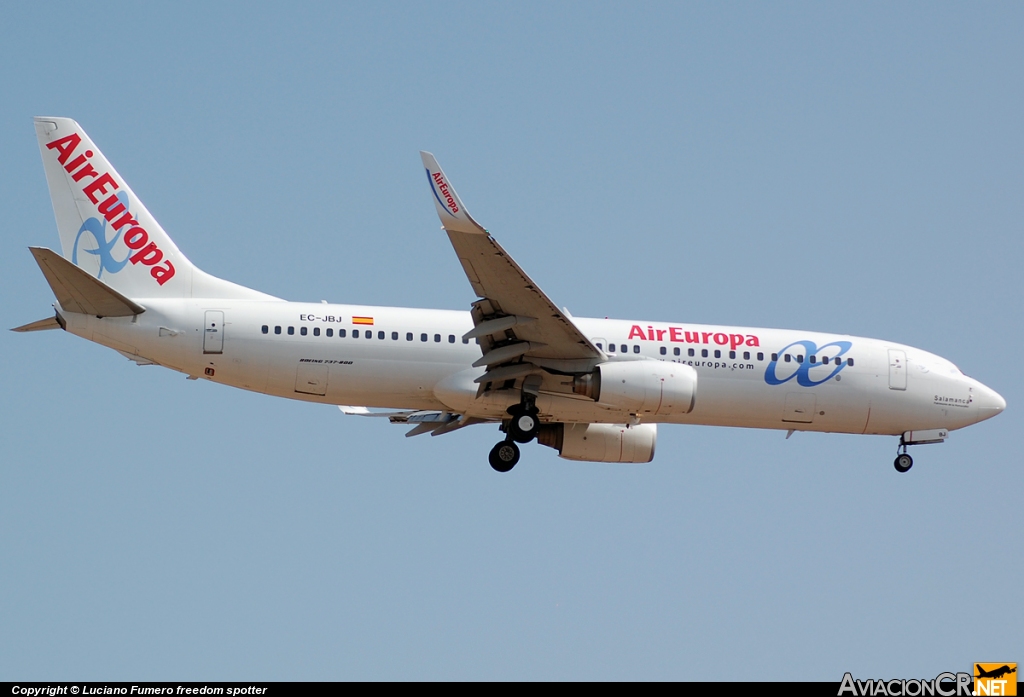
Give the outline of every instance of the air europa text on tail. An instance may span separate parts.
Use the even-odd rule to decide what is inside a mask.
[[[174,276],[175,268],[155,242],[151,240],[148,232],[140,225],[115,193],[121,187],[108,172],[98,172],[88,161],[95,153],[88,149],[73,158],[82,141],[78,132],[49,142],[45,147],[56,152],[58,161],[71,176],[72,180],[81,186],[82,191],[97,208],[97,212],[109,222],[116,233],[127,227],[122,239],[125,245],[131,250],[129,259],[133,265],[142,264],[149,267],[151,275],[161,286]]]

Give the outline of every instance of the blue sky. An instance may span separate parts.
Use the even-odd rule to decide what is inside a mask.
[[[904,477],[892,470],[895,439],[692,427],[662,427],[655,462],[638,467],[568,462],[534,444],[511,475],[497,476],[485,463],[496,429],[481,426],[438,438],[404,439],[402,428],[343,417],[337,410],[237,391],[129,362],[113,352],[60,332],[0,335],[4,400],[0,410],[0,679],[815,679],[930,676],[981,661],[1022,661],[1022,529],[1019,432],[1022,269],[1024,12],[1019,4],[406,3],[402,4],[52,4],[5,7],[0,25],[0,179],[8,221],[0,264],[4,327],[46,317],[53,297],[25,247],[59,243],[30,117],[49,114],[78,119],[187,256],[206,271],[290,299],[466,309],[473,296],[435,216],[416,151],[434,151],[472,212],[550,295],[576,315],[815,329],[891,339],[943,355],[1008,399],[1004,415],[914,451],[916,466]]]

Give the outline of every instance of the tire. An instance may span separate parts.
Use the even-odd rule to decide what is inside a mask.
[[[528,443],[535,438],[539,429],[539,421],[535,413],[528,412],[525,413],[513,415],[509,425],[509,432],[513,440],[519,443]]]
[[[518,463],[521,454],[518,445],[513,441],[501,441],[494,446],[490,452],[489,457],[489,462],[492,468],[498,472],[505,473],[509,471]]]
[[[910,470],[913,465],[913,460],[909,454],[904,453],[899,455],[898,455],[894,461],[894,466],[897,471],[901,473],[904,473]]]

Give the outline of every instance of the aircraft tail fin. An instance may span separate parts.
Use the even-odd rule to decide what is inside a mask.
[[[57,224],[64,258],[124,296],[139,298],[178,298],[191,297],[271,299],[266,295],[203,273],[186,258],[80,126],[72,119],[57,117],[35,117],[35,127]]]
[[[145,311],[144,308],[51,250],[43,248],[29,248],[63,310],[103,317],[116,317],[137,315]]]

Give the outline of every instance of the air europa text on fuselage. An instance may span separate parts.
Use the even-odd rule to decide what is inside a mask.
[[[728,345],[733,351],[739,346],[760,347],[759,339],[756,335],[728,334],[721,332],[707,332],[687,331],[680,327],[669,327],[665,329],[657,329],[648,325],[646,333],[640,325],[632,325],[628,336],[628,340],[637,339],[651,341],[663,341],[685,343]]]
[[[136,220],[116,194],[120,186],[109,173],[100,173],[87,161],[95,153],[88,149],[72,158],[81,143],[81,135],[74,133],[48,143],[46,148],[56,151],[58,161],[71,176],[72,180],[81,185],[82,191],[97,208],[98,213],[110,223],[115,233],[127,227],[122,239],[130,251],[130,260],[133,265],[141,264],[151,267],[150,274],[161,286],[174,276],[175,268],[155,242],[151,241],[149,234]]]

